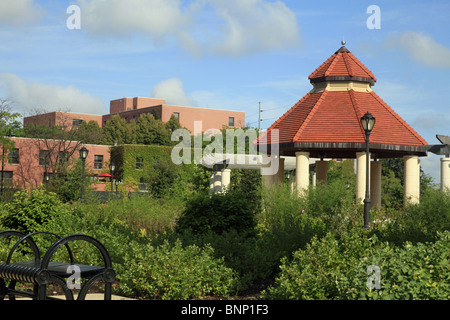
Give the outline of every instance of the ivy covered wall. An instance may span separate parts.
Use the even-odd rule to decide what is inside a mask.
[[[115,176],[128,186],[140,186],[141,192],[144,188],[154,195],[160,197],[178,195],[182,195],[194,191],[206,190],[208,186],[209,169],[192,164],[188,165],[185,164],[177,165],[172,162],[171,157],[172,146],[148,145],[120,145],[111,148],[111,161],[115,163],[116,167]]]

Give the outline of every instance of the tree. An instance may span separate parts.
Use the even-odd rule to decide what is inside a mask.
[[[171,132],[172,132],[178,129],[181,129],[182,127],[180,123],[178,118],[173,115],[172,115],[170,119],[166,124],[166,128]]]
[[[77,129],[78,133],[78,139],[84,143],[87,144],[104,144],[105,140],[105,136],[104,132],[97,122],[93,120],[92,120],[87,123],[84,120]]]
[[[114,145],[115,143],[122,144],[131,144],[135,143],[135,133],[133,129],[134,122],[129,123],[124,119],[118,115],[113,115],[106,123],[103,127],[104,136],[104,140],[106,144]]]
[[[160,120],[156,120],[154,116],[150,113],[140,115],[136,125],[136,143],[141,144],[149,145],[153,144],[160,145],[170,145],[171,143],[170,132],[167,128],[165,124]]]
[[[22,116],[20,113],[12,112],[12,110],[14,103],[10,99],[6,99],[0,98],[0,137],[6,136],[10,133],[15,136],[22,135],[23,131],[22,124],[18,119]]]
[[[19,113],[12,112],[13,102],[8,99],[4,99],[0,98],[0,144],[2,148],[1,160],[4,160],[8,153],[7,151],[14,148],[14,142],[8,137],[15,136],[19,133],[22,134],[23,129],[21,124],[18,120],[22,115]]]

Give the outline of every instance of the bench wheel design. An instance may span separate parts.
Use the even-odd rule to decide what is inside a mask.
[[[74,296],[72,290],[68,288],[66,279],[72,275],[66,270],[70,265],[75,265],[79,267],[80,272],[79,276],[86,281],[81,287],[77,300],[84,300],[87,294],[93,285],[99,281],[103,281],[105,285],[104,296],[105,300],[111,300],[111,295],[112,283],[115,281],[116,275],[112,267],[111,259],[107,250],[99,241],[92,237],[79,234],[66,236],[62,238],[54,234],[46,232],[38,232],[27,235],[17,231],[4,231],[0,233],[0,237],[18,237],[19,239],[12,248],[5,263],[0,262],[0,301],[8,296],[10,300],[15,300],[15,295],[21,295],[31,297],[36,300],[41,300],[50,299],[47,295],[47,286],[49,282],[54,282],[61,287],[67,300],[74,300]],[[83,241],[92,244],[100,253],[103,259],[103,266],[97,266],[77,265],[74,261],[74,256],[70,247],[69,243],[74,241]],[[11,263],[13,254],[20,244],[25,242],[28,244],[32,251],[35,260],[25,262]],[[38,247],[32,238],[39,234],[47,234],[57,239],[45,253],[42,259]],[[64,245],[70,257],[70,263],[54,262],[51,260],[56,251]],[[33,284],[33,293],[15,290],[18,282],[24,282]],[[10,280],[7,286],[5,280]]]

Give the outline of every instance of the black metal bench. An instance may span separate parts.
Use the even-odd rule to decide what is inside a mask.
[[[18,237],[19,239],[9,252],[6,262],[0,262],[0,300],[4,300],[7,295],[10,300],[15,300],[15,295],[31,297],[35,300],[55,299],[47,295],[47,285],[53,281],[63,289],[66,300],[74,300],[73,288],[69,288],[68,283],[68,279],[73,277],[73,268],[79,271],[78,275],[80,279],[84,279],[84,283],[80,287],[77,300],[84,300],[90,288],[99,281],[103,281],[105,286],[104,295],[104,300],[111,300],[111,292],[112,284],[115,279],[115,274],[109,253],[101,243],[92,237],[84,235],[71,235],[64,237],[60,237],[54,234],[46,232],[38,232],[27,235],[17,231],[4,231],[0,233],[0,238],[5,237]],[[95,266],[79,264],[75,264],[73,252],[68,244],[73,241],[85,241],[95,246],[100,252],[105,266]],[[26,242],[30,248],[35,259],[31,261],[17,262],[11,263],[12,256],[17,249]],[[40,251],[33,237],[41,234],[44,234],[56,238],[56,241],[50,246],[41,260]],[[62,262],[50,261],[57,250],[63,246],[66,247],[70,262]],[[21,291],[15,289],[18,282],[28,283],[33,285],[33,292]],[[8,285],[5,283],[9,281]]]

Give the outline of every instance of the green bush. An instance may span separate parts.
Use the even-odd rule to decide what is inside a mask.
[[[395,212],[382,232],[377,233],[379,237],[385,240],[399,245],[407,241],[414,242],[412,243],[434,241],[438,232],[442,232],[446,230],[450,230],[450,197],[449,193],[445,193],[436,189],[428,188],[422,193],[420,203],[406,206],[403,210],[399,210]]]
[[[4,228],[29,233],[36,231],[41,228],[41,226],[51,219],[52,216],[57,214],[62,207],[62,204],[56,194],[52,193],[48,193],[43,190],[34,189],[29,192],[26,190],[21,190],[15,194],[11,202],[5,203],[3,208],[4,213],[1,219],[1,224]]]
[[[239,232],[244,232],[253,235],[256,224],[255,213],[252,206],[241,192],[237,190],[229,190],[224,193],[214,193],[210,196],[205,193],[200,193],[195,195],[186,202],[186,207],[177,221],[176,232],[181,233],[188,230],[196,234],[205,234],[210,231],[217,234],[221,234],[226,231],[235,230]]]
[[[303,300],[312,299],[326,300],[345,299],[394,299],[398,300],[421,299],[443,299],[448,300],[450,296],[450,235],[448,231],[438,234],[436,243],[407,243],[400,247],[391,246],[387,243],[380,243],[375,236],[369,237],[368,233],[359,229],[350,232],[346,232],[337,237],[329,232],[323,239],[314,238],[306,248],[295,252],[291,261],[285,258],[282,260],[281,271],[277,277],[275,283],[264,292],[264,299],[299,299]],[[380,288],[369,289],[367,285],[374,273],[367,272],[369,266],[377,266],[380,271]]]
[[[268,299],[324,300],[346,298],[346,285],[350,280],[352,276],[352,271],[359,262],[361,258],[369,253],[374,245],[374,239],[368,238],[365,232],[361,229],[355,229],[350,232],[344,232],[338,237],[332,233],[328,233],[322,238],[315,237],[307,244],[305,248],[294,252],[291,260],[286,257],[283,258],[280,266],[281,272],[277,277],[273,286],[269,287],[264,293],[263,297]]]
[[[356,275],[353,282],[353,286],[348,288],[348,299],[403,300],[450,300],[450,232],[446,231],[441,233],[437,233],[435,242],[419,243],[413,244],[409,242],[400,247],[393,247],[388,245],[379,247],[370,255],[361,260],[354,272]],[[379,267],[380,271],[380,288],[369,290],[366,285],[368,275],[366,267],[370,265],[375,265]]]
[[[175,244],[171,245],[167,242],[160,247],[142,246],[133,251],[133,255],[127,255],[127,266],[120,275],[120,289],[125,295],[145,299],[161,299],[166,300],[171,299],[182,300],[202,297],[207,295],[226,296],[230,294],[236,280],[234,270],[225,267],[222,260],[214,258],[213,248],[207,246],[200,248],[194,245],[183,247],[179,240]]]

